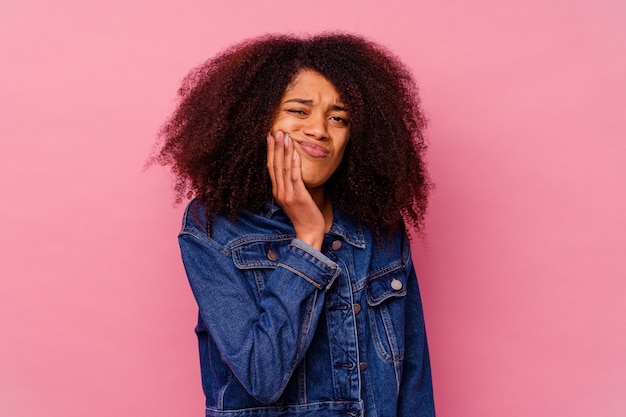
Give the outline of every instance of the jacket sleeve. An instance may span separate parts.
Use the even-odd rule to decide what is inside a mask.
[[[325,290],[329,288],[340,272],[337,264],[313,248],[295,239],[278,254],[277,266],[266,281],[260,298],[242,271],[235,266],[231,255],[224,252],[208,236],[203,238],[183,231],[178,237],[184,266],[195,298],[199,306],[201,316],[224,361],[249,394],[261,402],[272,403],[280,397],[294,371],[311,343],[323,305]]]
[[[433,391],[429,356],[423,312],[417,277],[411,260],[405,267],[408,275],[407,284],[407,298],[405,302],[405,353],[403,365],[403,371],[398,402],[398,417],[431,417],[435,416]]]

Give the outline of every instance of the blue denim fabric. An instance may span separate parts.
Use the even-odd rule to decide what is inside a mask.
[[[335,211],[333,227],[326,235],[321,253],[298,239],[288,218],[279,206],[271,203],[259,214],[243,212],[235,223],[221,217],[213,218],[210,236],[206,232],[204,209],[191,201],[185,215],[179,239],[185,269],[200,311],[197,327],[203,388],[206,396],[206,416],[252,417],[305,416],[324,416],[411,417],[434,416],[431,376],[420,295],[406,235],[401,231],[382,247],[377,246],[372,233]]]

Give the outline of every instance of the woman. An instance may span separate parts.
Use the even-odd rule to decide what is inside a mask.
[[[434,416],[431,376],[420,297],[405,227],[421,228],[430,187],[424,164],[423,119],[415,86],[407,69],[386,50],[360,37],[338,33],[312,37],[266,36],[235,45],[191,72],[182,84],[180,105],[161,132],[163,144],[156,160],[172,166],[180,199],[194,197],[186,212],[179,240],[186,272],[199,308],[198,335],[203,387],[206,397],[206,416]]]

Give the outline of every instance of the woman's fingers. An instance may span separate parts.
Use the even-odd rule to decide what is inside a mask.
[[[272,192],[275,198],[277,193],[275,193],[276,187],[276,183],[274,167],[274,160],[275,140],[274,136],[270,133],[268,133],[267,140],[267,167],[271,182],[272,186]]]
[[[301,185],[304,186],[302,179],[301,162],[301,158],[298,152],[294,148],[292,155],[291,183],[295,186]]]
[[[302,180],[302,162],[301,157],[295,148],[293,140],[285,133],[278,131],[274,135],[268,134],[267,165],[271,180],[273,196],[280,205],[284,208],[292,207],[301,209],[310,205],[314,204]]]
[[[285,197],[287,201],[291,201],[295,200],[292,173],[294,147],[292,139],[290,138],[288,134],[284,134],[284,147],[283,170],[283,178]]]
[[[274,177],[274,197],[280,201],[284,198],[285,187],[284,174],[284,154],[285,150],[284,143],[285,135],[279,131],[274,136],[274,142],[272,162],[272,170]]]
[[[273,194],[276,200],[282,205],[296,202],[297,198],[294,191],[303,187],[301,176],[300,164],[294,171],[294,165],[296,162],[296,152],[294,148],[293,141],[288,134],[278,131],[274,135],[268,134],[267,140],[268,144],[267,153],[267,165],[272,185]]]
[[[320,250],[323,239],[325,224],[322,213],[313,200],[302,179],[302,158],[295,148],[293,140],[286,134],[279,131],[272,135],[268,135],[267,166],[272,184],[272,193],[277,203],[282,207],[294,226],[297,238]]]

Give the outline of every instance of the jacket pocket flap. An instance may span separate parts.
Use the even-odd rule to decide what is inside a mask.
[[[388,299],[394,297],[401,297],[405,296],[407,292],[406,287],[406,279],[401,268],[398,268],[376,277],[370,280],[367,284],[366,292],[367,294],[367,301],[370,306],[376,306]]]
[[[240,269],[270,268],[275,269],[277,266],[277,261],[279,257],[279,252],[278,247],[267,242],[258,241],[240,246],[232,250],[232,255],[235,266]]]

